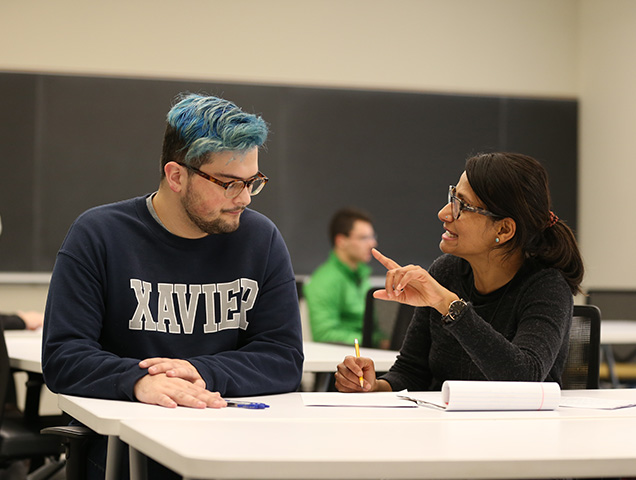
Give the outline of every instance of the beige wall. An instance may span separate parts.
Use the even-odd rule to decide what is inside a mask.
[[[137,76],[149,76],[346,87],[568,96],[576,96],[577,0],[322,0],[314,2],[293,0],[152,0],[85,2],[66,0],[44,2],[5,0],[0,3],[0,45],[4,45],[0,58],[0,69]]]
[[[636,159],[634,144],[636,137],[636,0],[587,0],[581,3],[580,20],[580,49],[583,53],[579,69],[580,125],[580,168],[579,191],[580,241],[588,269],[586,285],[607,287],[636,288],[636,250],[633,244],[636,233],[636,210],[633,206],[636,193],[634,186],[636,182]]]
[[[296,0],[212,0],[83,2],[66,0],[44,2],[5,0],[0,3],[0,70],[201,79],[226,81],[443,92],[579,98],[581,103],[579,236],[589,273],[584,285],[636,287],[636,249],[630,248],[635,226],[630,185],[636,173],[629,143],[636,124],[636,85],[633,47],[636,43],[636,0],[625,0],[349,0],[300,1]]]

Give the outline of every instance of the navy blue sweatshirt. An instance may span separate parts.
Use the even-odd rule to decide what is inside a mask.
[[[134,400],[134,384],[148,372],[137,365],[141,359],[161,356],[188,360],[199,371],[208,389],[226,396],[244,396],[295,391],[300,383],[303,359],[301,330],[295,280],[288,252],[280,233],[272,222],[257,212],[247,209],[242,213],[240,227],[230,234],[210,235],[200,239],[187,239],[170,234],[149,213],[145,196],[95,208],[81,215],[71,227],[57,256],[47,301],[43,334],[43,371],[46,384],[53,392],[111,399]]]

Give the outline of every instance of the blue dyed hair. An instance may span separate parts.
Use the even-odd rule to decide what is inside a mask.
[[[212,96],[205,96],[197,94],[181,94],[177,102],[167,114],[167,124],[164,140],[161,162],[162,176],[165,164],[171,161],[180,161],[197,168],[206,162],[211,153],[226,151],[246,151],[263,145],[267,139],[268,129],[267,124],[261,117],[243,112],[238,106],[226,100]]]

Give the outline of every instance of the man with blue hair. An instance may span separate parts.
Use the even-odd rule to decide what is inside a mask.
[[[161,180],[157,193],[91,209],[80,216],[71,227],[59,251],[52,276],[45,314],[43,372],[47,386],[54,392],[89,397],[136,401],[168,407],[223,408],[226,404],[222,396],[248,396],[296,391],[301,379],[303,359],[300,320],[294,275],[285,243],[272,221],[247,207],[269,180],[258,169],[258,149],[266,141],[268,130],[263,118],[243,112],[235,104],[215,97],[192,94],[182,96],[168,114],[161,161]],[[105,443],[98,444],[89,457],[89,478],[103,478]],[[171,478],[169,472],[153,472],[149,478]]]

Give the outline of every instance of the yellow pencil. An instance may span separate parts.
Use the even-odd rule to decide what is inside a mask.
[[[355,350],[356,354],[356,358],[360,358],[360,353],[358,339],[356,338],[354,342]],[[360,376],[359,378],[360,386],[363,387],[364,381],[363,376]]]

